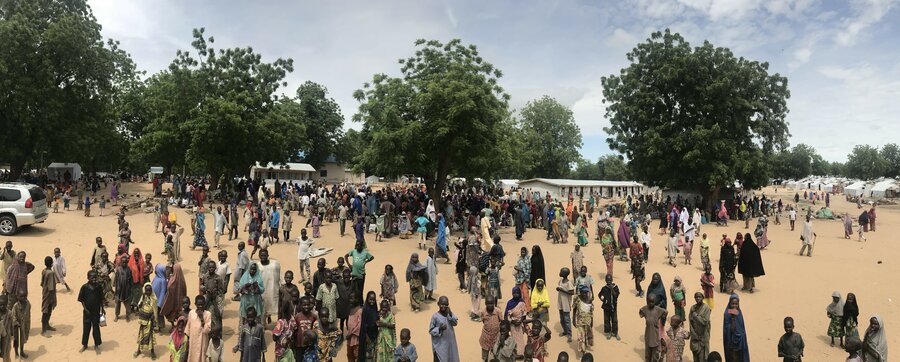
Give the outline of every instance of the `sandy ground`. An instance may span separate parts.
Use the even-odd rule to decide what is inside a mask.
[[[869,233],[867,243],[844,239],[840,221],[816,221],[814,225],[822,244],[817,246],[812,258],[798,256],[800,225],[792,233],[786,220],[780,226],[770,222],[769,238],[774,242],[762,255],[767,275],[757,279],[757,293],[741,295],[751,354],[756,361],[777,361],[776,345],[782,333],[782,318],[792,315],[806,343],[805,361],[843,361],[844,351],[828,346],[826,307],[833,291],[856,293],[860,307],[860,333],[864,331],[872,314],[882,314],[891,348],[896,348],[899,336],[894,329],[900,322],[895,299],[900,300],[896,286],[900,281],[897,264],[899,250],[889,245],[900,231],[900,208],[880,207],[877,233]],[[24,250],[37,268],[29,277],[32,308],[31,338],[25,346],[32,360],[110,360],[115,357],[130,359],[135,348],[138,326],[136,320],[112,322],[102,329],[104,341],[99,355],[90,350],[80,354],[81,309],[76,300],[78,287],[84,282],[95,236],[102,236],[111,251],[116,240],[116,217],[112,216],[86,218],[73,207],[73,211],[51,215],[46,222],[10,238],[16,250]],[[640,361],[643,356],[643,320],[638,317],[638,310],[645,300],[635,297],[627,262],[615,261],[615,281],[623,291],[619,301],[620,341],[607,341],[602,334],[602,313],[596,304],[594,355],[607,360]],[[569,256],[573,244],[551,245],[540,230],[529,230],[524,241],[515,241],[510,228],[501,231],[508,264],[502,272],[502,289],[506,299],[513,285],[512,266],[519,248],[537,243],[543,247],[552,303],[556,301],[556,275],[561,267],[570,265]],[[59,290],[59,305],[50,321],[59,330],[45,337],[40,335],[40,274],[44,259],[57,245],[68,260],[70,292]],[[462,361],[476,361],[481,357],[478,341],[482,325],[467,319],[469,296],[458,292],[453,266],[440,264],[436,296],[447,295],[454,312],[461,316],[456,331]],[[375,243],[373,235],[367,234],[369,249],[376,259],[368,266],[367,290],[379,290],[377,283],[385,264],[392,264],[402,274],[410,254],[416,250],[415,241],[393,238],[383,243]],[[438,310],[436,304],[429,304],[421,312],[413,313],[408,306],[408,289],[402,280],[396,311],[397,328],[410,328],[422,361],[430,361],[430,341],[427,328],[431,315]],[[699,290],[700,262],[696,246],[693,267],[680,264],[676,268],[666,265],[663,249],[664,239],[654,232],[648,276],[660,271],[667,289],[676,274],[685,280],[688,296]],[[136,244],[142,251],[152,253],[154,262],[162,262],[163,235],[153,232],[153,215],[140,213],[128,216]],[[340,238],[335,223],[324,226],[316,246],[336,248],[335,252],[325,256],[330,267],[334,266],[336,258],[352,248],[353,234]],[[198,291],[197,263],[201,252],[189,250],[190,231],[183,235],[182,256],[190,296]],[[722,351],[722,309],[728,296],[717,293],[712,318],[712,350]],[[592,242],[585,250],[587,267],[598,283],[595,289],[599,290],[605,269],[599,246]],[[553,338],[549,343],[550,361],[563,349],[572,355],[576,346],[557,336],[561,330],[557,310],[550,313]],[[283,270],[297,270],[296,244],[279,243],[269,250],[281,263]],[[715,270],[719,253],[716,243],[723,233],[748,232],[740,222],[726,227],[703,225],[700,231],[708,233],[714,242],[711,253]],[[238,304],[228,300],[224,319],[226,347],[234,346]],[[838,196],[831,199],[836,214],[846,211],[858,215],[856,207]],[[156,352],[168,360],[168,335],[158,335]],[[126,184],[123,192],[149,192],[149,184]],[[224,242],[231,264],[235,260],[237,240]],[[212,243],[212,218],[207,218],[207,238]],[[778,197],[788,200],[794,195],[779,189]],[[304,223],[306,219],[295,219],[295,235]],[[190,220],[183,210],[178,209],[179,221]],[[270,339],[267,360],[275,360]],[[347,360],[343,348],[335,361]],[[236,361],[239,356],[228,353],[225,360]]]

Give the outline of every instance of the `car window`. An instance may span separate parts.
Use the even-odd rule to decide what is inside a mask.
[[[15,189],[4,188],[0,188],[0,201],[18,201],[21,197],[19,190]]]
[[[46,197],[45,192],[41,189],[37,187],[29,187],[28,190],[32,199],[33,202],[37,202],[45,199]]]

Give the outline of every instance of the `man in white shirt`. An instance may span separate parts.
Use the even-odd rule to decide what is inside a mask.
[[[789,217],[791,229],[792,232],[794,230],[797,213],[796,211],[792,206],[789,212]]]
[[[304,227],[301,231],[301,236],[298,242],[298,257],[300,266],[301,282],[311,281],[312,279],[309,262],[311,247],[315,241],[307,236],[307,231]]]

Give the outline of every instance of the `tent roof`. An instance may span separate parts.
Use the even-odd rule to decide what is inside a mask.
[[[615,181],[593,180],[556,179],[536,178],[525,180],[519,182],[520,186],[527,187],[526,184],[533,182],[541,182],[562,187],[574,187],[578,186],[597,187],[642,187],[643,185],[634,181]]]
[[[68,163],[56,162],[52,162],[46,167],[51,168],[60,168],[79,167],[80,169],[80,165],[77,163]]]
[[[900,189],[900,185],[898,185],[896,181],[889,179],[885,180],[884,180],[877,183],[872,187],[871,191],[885,191],[891,189]]]
[[[275,164],[271,162],[264,166],[257,162],[254,168],[261,169],[272,169],[289,170],[302,171],[313,172],[317,171],[309,164],[305,163],[291,163]]]

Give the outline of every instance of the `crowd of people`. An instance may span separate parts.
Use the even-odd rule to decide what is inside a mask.
[[[543,360],[548,359],[552,308],[557,307],[563,337],[577,342],[575,354],[583,360],[593,359],[595,303],[602,312],[605,339],[621,341],[618,325],[620,290],[614,279],[615,258],[626,262],[638,296],[647,300],[637,313],[645,320],[644,343],[646,361],[681,361],[686,348],[696,361],[749,361],[750,353],[737,288],[753,294],[757,278],[765,275],[761,251],[768,245],[768,217],[774,216],[778,226],[782,211],[789,211],[792,229],[798,205],[762,197],[744,197],[722,202],[708,212],[700,212],[701,201],[643,195],[601,207],[598,195],[576,195],[560,199],[528,190],[448,187],[436,203],[422,187],[386,187],[376,191],[365,185],[290,184],[276,181],[272,188],[257,180],[232,182],[229,195],[218,207],[206,202],[206,180],[185,178],[172,190],[160,191],[154,215],[155,229],[162,233],[164,261],[157,263],[133,243],[125,205],[117,212],[118,238],[114,255],[110,255],[102,238],[97,237],[87,278],[78,295],[84,313],[83,352],[92,334],[95,350],[102,344],[100,325],[107,323],[106,308],[114,309],[113,321],[137,319],[136,357],[145,352],[154,359],[157,334],[168,335],[168,352],[172,361],[221,361],[226,350],[221,336],[226,300],[238,303],[237,339],[231,349],[243,361],[260,361],[269,347],[264,332],[271,331],[275,356],[280,361],[318,361],[345,360],[337,353],[343,345],[347,361],[417,361],[418,353],[409,328],[397,332],[394,313],[401,281],[409,285],[409,308],[418,312],[426,302],[438,304],[427,329],[435,361],[459,361],[459,347],[455,332],[460,315],[451,310],[449,299],[436,293],[439,261],[454,265],[459,290],[472,299],[464,314],[483,325],[478,341],[485,361]],[[24,358],[28,327],[27,275],[35,268],[8,241],[1,257],[5,293],[0,298],[0,337],[0,351],[7,357],[10,345]],[[861,336],[858,330],[859,309],[855,295],[835,293],[826,313],[831,320],[827,334],[863,361],[885,361],[888,355],[883,320],[873,316]],[[700,286],[691,305],[684,280],[677,276],[668,287],[656,272],[643,289],[651,246],[650,223],[658,217],[668,266],[693,265],[693,244],[699,244]],[[500,229],[511,227],[519,240],[528,232],[540,232],[550,243],[572,244],[571,263],[559,269],[557,286],[552,287],[540,245],[520,248],[517,258],[508,258],[501,244]],[[417,239],[420,249],[411,254],[403,275],[397,276],[392,265],[385,265],[376,291],[366,289],[367,265],[376,258],[367,249],[367,240],[378,242],[395,237]],[[42,334],[55,331],[50,324],[57,284],[67,285],[65,261],[58,248],[46,258],[42,281]],[[753,233],[723,234],[719,242],[718,285],[710,257],[710,216],[734,208],[738,220],[758,219]],[[324,223],[339,222],[338,233],[344,236],[349,219],[355,247],[335,258],[333,267],[314,246]],[[188,292],[182,262],[181,238],[186,229],[191,231],[191,248],[200,250],[198,291]],[[801,361],[805,344],[788,316],[777,352],[786,361]],[[723,352],[710,351],[711,323],[717,284],[718,292],[729,296],[723,312]],[[270,245],[296,242],[300,278],[268,254]],[[584,261],[592,232],[607,267],[598,289]],[[810,257],[816,237],[809,210],[800,236]],[[234,265],[219,242],[227,234],[228,240],[239,239]],[[500,274],[510,262],[515,285],[502,287]],[[186,207],[190,218],[183,226],[171,207]],[[294,218],[307,218],[299,236],[291,236]],[[212,218],[214,243],[207,242],[206,215]],[[557,351],[559,360],[569,360],[569,351]],[[551,301],[549,291],[555,289],[558,299]],[[874,232],[874,216],[868,224]],[[739,285],[735,273],[744,277]],[[115,182],[110,192],[119,192]]]

